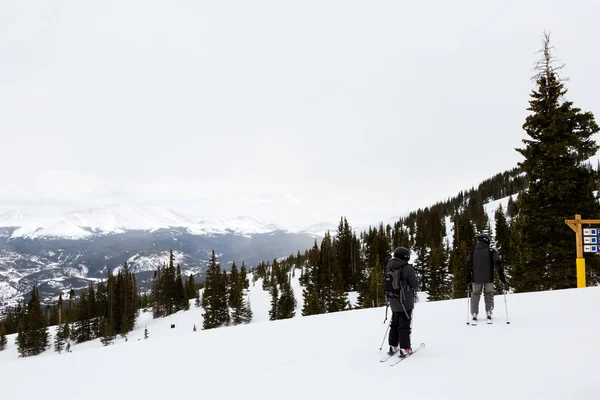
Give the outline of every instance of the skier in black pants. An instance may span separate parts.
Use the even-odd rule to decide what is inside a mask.
[[[418,281],[413,267],[408,262],[410,259],[410,251],[402,246],[395,249],[393,257],[387,264],[386,271],[384,278],[384,290],[389,304],[392,310],[392,316],[389,335],[389,342],[390,348],[387,354],[392,355],[401,350],[401,356],[406,356],[412,352],[410,337],[411,333],[411,325],[412,313],[414,306],[414,292],[418,287]]]

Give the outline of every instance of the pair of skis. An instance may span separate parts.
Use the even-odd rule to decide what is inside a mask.
[[[421,349],[425,347],[425,343],[421,343],[417,347],[413,349],[411,353],[407,355],[399,355],[396,353],[392,355],[387,354],[382,358],[379,361],[383,363],[395,357],[398,358],[387,365],[391,366],[394,366],[413,355]]]
[[[478,320],[471,320],[470,323],[471,326],[477,326],[478,324]],[[490,325],[494,323],[493,322],[491,319],[487,319],[486,317],[486,323]]]

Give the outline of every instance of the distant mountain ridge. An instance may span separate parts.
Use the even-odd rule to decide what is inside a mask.
[[[278,231],[309,234],[313,233],[316,237],[324,235],[324,228],[335,229],[335,225],[326,223],[307,227],[286,227],[276,224],[264,224],[246,216],[241,216],[225,219],[206,220],[196,221],[170,209],[155,206],[121,203],[107,207],[73,211],[53,216],[38,217],[12,210],[0,214],[0,227],[11,227],[16,228],[11,234],[11,238],[56,238],[76,240],[105,235],[120,234],[129,231],[148,231],[152,232],[160,229],[183,228],[193,235],[201,235],[205,236],[226,234],[249,235]]]
[[[305,227],[287,227],[272,223],[266,224],[245,216],[222,219],[205,219],[197,220],[167,208],[140,204],[119,203],[111,206],[72,211],[56,215],[39,217],[13,210],[0,213],[0,307],[23,300],[34,284],[39,285],[41,297],[49,301],[73,288],[78,289],[105,278],[109,268],[114,274],[127,262],[129,270],[137,274],[140,290],[149,288],[153,270],[168,261],[168,252],[172,249],[184,275],[194,274],[197,280],[201,280],[212,249],[218,254],[221,265],[228,269],[234,261],[239,265],[243,261],[248,266],[286,256],[311,247],[329,231],[333,236],[338,228],[336,223],[324,222]],[[369,227],[353,227],[358,232]]]

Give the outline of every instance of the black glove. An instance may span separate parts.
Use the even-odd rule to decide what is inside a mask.
[[[468,285],[470,284],[472,280],[471,274],[472,273],[468,272],[467,271],[465,279],[465,283]]]
[[[507,284],[506,283],[506,279],[504,274],[503,273],[499,275],[499,278],[503,285]]]

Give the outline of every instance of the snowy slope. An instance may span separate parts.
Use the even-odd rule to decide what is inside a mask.
[[[0,354],[0,374],[3,378],[3,394],[8,398],[19,398],[27,386],[28,398],[61,399],[100,399],[130,397],[149,399],[185,398],[190,396],[190,388],[200,384],[204,398],[296,399],[321,398],[346,400],[376,398],[398,397],[413,399],[467,399],[482,397],[487,400],[526,399],[600,399],[600,387],[596,368],[600,350],[597,334],[600,330],[600,288],[592,288],[508,295],[507,300],[511,325],[507,325],[503,296],[496,296],[496,324],[473,327],[466,325],[466,299],[417,304],[413,324],[413,343],[426,342],[427,347],[412,358],[392,368],[379,362],[379,349],[385,331],[384,308],[351,311],[279,321],[267,321],[268,293],[261,291],[259,280],[249,291],[256,321],[248,325],[193,332],[194,323],[200,329],[202,321],[201,309],[194,308],[163,319],[152,320],[148,313],[141,316],[138,329],[130,334],[127,343],[120,337],[115,344],[105,348],[97,340],[74,346],[72,353],[59,355],[51,351],[25,359],[17,359],[13,336],[9,338],[9,348]],[[69,378],[68,390],[48,390],[64,377],[67,370]],[[118,366],[119,373],[110,372],[107,379],[106,365]],[[31,384],[31,371],[44,371],[35,374],[36,385]],[[149,339],[143,340],[144,325],[148,327]],[[295,279],[296,297],[301,296]]]

